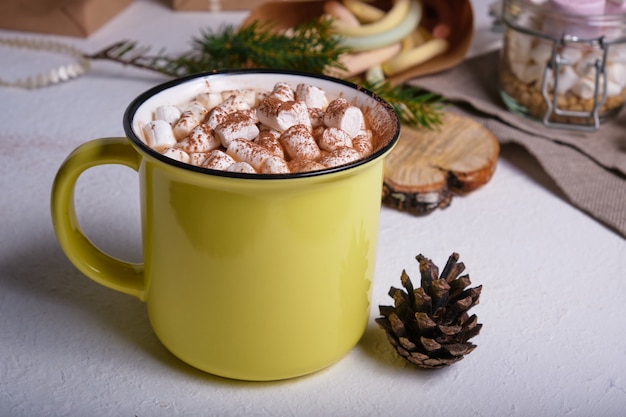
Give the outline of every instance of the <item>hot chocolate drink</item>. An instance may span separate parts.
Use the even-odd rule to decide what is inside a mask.
[[[205,168],[234,172],[265,174],[286,174],[327,169],[351,163],[368,156],[378,147],[373,133],[366,112],[343,97],[329,98],[324,90],[314,85],[302,83],[293,86],[285,82],[276,82],[272,89],[266,91],[247,89],[212,91],[207,84],[205,91],[198,91],[193,101],[186,103],[161,104],[154,109],[152,120],[142,126],[143,141],[154,150],[175,160]]]

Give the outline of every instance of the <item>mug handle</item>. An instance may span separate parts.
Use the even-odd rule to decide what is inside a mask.
[[[93,280],[107,287],[139,298],[145,302],[144,264],[127,262],[115,258],[105,253],[94,245],[86,236],[81,229],[77,219],[74,198],[75,185],[80,175],[86,170],[97,165],[120,164],[138,171],[140,164],[140,155],[132,146],[127,138],[103,138],[86,142],[74,150],[61,165],[53,183],[51,198],[51,210],[53,226],[58,240],[67,257],[80,271]]]

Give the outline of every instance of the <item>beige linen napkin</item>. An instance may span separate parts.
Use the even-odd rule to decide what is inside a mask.
[[[573,205],[579,208],[626,238],[626,108],[615,120],[604,123],[597,132],[580,132],[546,127],[541,123],[518,116],[505,109],[498,92],[498,50],[467,60],[462,64],[446,72],[414,79],[410,83],[441,95],[452,103],[451,111],[465,114],[481,123],[495,134],[502,144],[517,143],[533,155]]]

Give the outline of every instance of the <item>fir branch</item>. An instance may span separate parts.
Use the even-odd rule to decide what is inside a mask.
[[[182,76],[219,69],[258,68],[278,69],[323,74],[332,69],[345,69],[339,60],[340,56],[351,51],[341,46],[338,36],[333,35],[331,18],[310,20],[287,31],[277,31],[271,22],[255,22],[239,29],[227,26],[217,31],[207,30],[192,40],[192,49],[177,57],[169,57],[162,50],[155,54],[150,54],[150,48],[131,41],[118,42],[92,55],[84,55],[89,59],[101,59],[150,70],[174,77]],[[420,126],[431,129],[440,124],[443,101],[441,97],[418,88],[405,85],[395,87],[384,81],[365,81],[354,81],[372,91],[391,104],[396,111],[402,123],[412,126]]]
[[[443,97],[433,93],[428,92],[418,87],[402,84],[404,85],[393,86],[387,82],[372,82],[365,80],[360,84],[365,88],[375,93],[390,104],[394,109],[400,119],[401,123],[411,126],[420,126],[429,129],[433,129],[442,123],[442,110],[445,105]]]
[[[176,77],[218,69],[259,68],[268,68],[317,73],[323,73],[332,68],[344,69],[338,58],[349,50],[339,45],[338,39],[331,35],[331,21],[327,19],[315,20],[297,26],[289,33],[276,31],[270,22],[261,23],[257,21],[238,30],[231,26],[227,26],[218,31],[206,30],[198,37],[193,39],[191,50],[177,57],[169,57],[162,52],[150,56],[148,47],[140,47],[134,42],[119,42],[94,54],[85,56],[91,59],[105,59],[128,65],[151,70]]]
[[[238,68],[247,67],[268,68],[321,73],[333,68],[344,69],[338,58],[349,50],[340,45],[339,40],[331,34],[331,21],[327,19],[314,19],[296,26],[290,31],[277,32],[271,22],[255,22],[238,30],[229,26],[218,32],[206,31],[198,38],[194,39],[192,52],[183,57],[188,61],[207,65],[212,64],[214,68]]]
[[[138,46],[137,42],[129,41],[120,41],[93,54],[85,54],[84,57],[93,60],[106,60],[115,62],[120,64],[153,71],[172,76],[179,76],[172,67],[172,59],[164,55],[163,51],[155,55],[148,54],[150,47]]]

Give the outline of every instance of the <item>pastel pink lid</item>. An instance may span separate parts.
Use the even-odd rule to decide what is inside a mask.
[[[605,13],[606,0],[550,0],[549,3],[554,9],[568,14],[591,15],[601,15]]]

